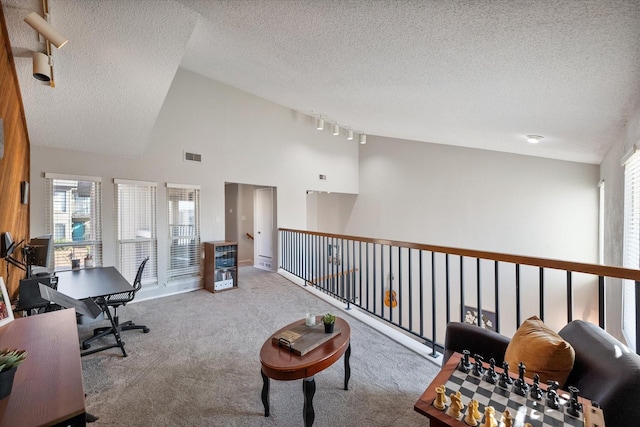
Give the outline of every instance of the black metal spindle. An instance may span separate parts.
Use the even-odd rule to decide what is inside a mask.
[[[376,281],[377,283],[377,264],[376,260],[377,262],[376,250],[377,244],[374,243],[373,246],[372,260],[373,262],[373,282],[372,286],[373,292],[373,304],[372,311],[375,315],[377,312],[377,297],[376,292],[377,286]]]
[[[520,266],[521,265],[517,264],[515,265],[516,271],[515,269],[516,275],[515,291],[516,305],[516,330],[520,325],[521,314],[520,301]]]
[[[544,315],[545,317],[544,308],[544,270],[541,266],[539,269],[539,308],[540,318],[543,322],[544,320]]]
[[[476,263],[477,279],[476,284],[477,292],[478,318],[477,320],[478,326],[483,327],[482,302],[481,276],[481,272],[480,263],[481,262],[480,258],[476,258]]]
[[[402,312],[403,304],[400,303],[403,301],[402,296],[402,271],[403,267],[402,260],[402,248],[398,246],[398,283],[397,300],[398,306],[397,304],[398,310],[398,324],[402,325],[402,318],[403,320]],[[393,303],[390,307],[393,308]]]
[[[605,321],[606,323],[605,316],[606,299],[605,290],[605,280],[604,276],[598,276],[598,302],[599,322],[599,326],[605,330]]]
[[[413,296],[412,285],[413,281],[412,268],[412,249],[408,247],[408,291],[409,299],[408,297],[409,311],[409,329],[413,331],[413,320],[412,322],[413,314],[412,316],[413,310]]]
[[[572,293],[573,288],[572,283],[572,276],[571,271],[567,271],[567,323],[571,322],[573,319],[573,303],[572,305],[573,299]]]
[[[436,271],[435,262],[435,252],[431,251],[431,276],[432,298],[432,331],[431,335],[432,349],[430,356],[435,357],[437,354],[435,346],[436,336],[436,323],[437,319],[436,312],[436,288],[435,269]]]
[[[495,323],[494,325],[495,331],[499,333],[500,329],[500,310],[499,297],[500,293],[499,288],[499,265],[498,261],[494,261],[494,294],[495,316]]]
[[[423,261],[422,256],[423,252],[421,249],[419,252],[419,307],[420,329],[420,336],[424,337],[424,294],[423,271]]]
[[[464,287],[464,271],[463,260],[464,260],[462,255],[460,255],[460,309],[459,307],[460,313],[460,322],[464,322],[465,317],[464,312],[464,307],[465,301],[464,294],[465,296]]]
[[[393,247],[389,244],[389,289],[385,295],[385,302],[389,299],[389,322],[393,324],[393,312],[392,308],[393,308],[392,302],[393,282],[393,267],[392,258],[393,258],[392,251]]]

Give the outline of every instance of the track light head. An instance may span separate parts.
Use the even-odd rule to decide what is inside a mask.
[[[339,135],[340,132],[338,124],[337,123],[333,125],[333,129],[332,134],[335,136]]]
[[[359,143],[364,145],[365,143],[366,145],[366,134],[362,133],[361,135],[360,133],[359,139]]]
[[[40,81],[49,82],[51,79],[51,66],[49,61],[49,57],[45,54],[40,52],[33,52],[33,77]]]
[[[323,130],[324,128],[324,119],[321,118],[323,117],[318,117],[316,120],[316,129],[319,130]]]
[[[24,21],[40,34],[47,40],[57,48],[61,48],[63,46],[68,42],[68,39],[63,36],[54,28],[43,18],[36,12],[32,12],[24,18]]]
[[[347,140],[353,140],[354,138],[353,131],[352,129],[348,129],[347,134]]]

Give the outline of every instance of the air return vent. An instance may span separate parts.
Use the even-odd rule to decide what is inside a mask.
[[[202,157],[201,154],[192,153],[188,152],[184,152],[184,160],[187,161],[201,162],[202,161]]]

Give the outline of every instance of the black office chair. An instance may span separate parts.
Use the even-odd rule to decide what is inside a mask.
[[[133,285],[133,290],[123,293],[110,295],[104,298],[103,310],[108,310],[111,306],[113,309],[113,320],[118,333],[129,330],[141,329],[144,334],[151,331],[146,325],[136,325],[131,321],[127,321],[123,323],[119,323],[119,318],[117,312],[117,308],[122,305],[123,306],[134,299],[135,295],[140,289],[142,285],[141,282],[143,272],[149,257],[146,257],[141,263],[138,269]],[[112,325],[107,327],[101,327],[94,329],[93,336],[83,341],[81,349],[86,350],[90,348],[90,342],[98,339],[110,334],[117,334]]]

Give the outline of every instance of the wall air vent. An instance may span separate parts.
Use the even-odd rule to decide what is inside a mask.
[[[201,162],[202,161],[202,157],[201,154],[197,154],[188,152],[184,152],[184,160],[187,161]]]

